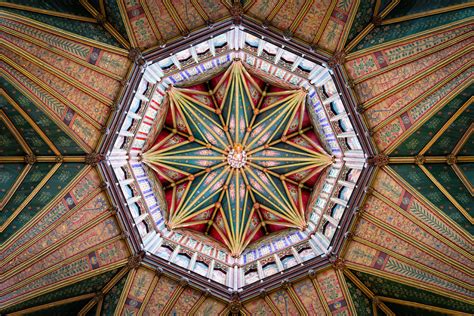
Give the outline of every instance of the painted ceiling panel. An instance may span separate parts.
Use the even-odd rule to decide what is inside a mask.
[[[78,1],[72,0],[57,0],[53,1],[31,0],[6,0],[6,2],[18,5],[26,6],[49,11],[67,13],[82,16],[90,16],[86,10]]]
[[[6,8],[2,8],[2,10],[11,13],[25,17],[29,20],[33,20],[39,22],[43,25],[49,26],[58,30],[66,30],[72,34],[76,34],[89,39],[116,47],[120,47],[119,42],[109,33],[96,23],[87,22],[42,14],[28,11]]]
[[[188,279],[175,279],[143,266],[138,267],[117,219],[97,169],[84,163],[86,154],[96,150],[114,104],[132,63],[127,57],[129,51],[118,47],[152,48],[232,15],[231,1],[141,1],[105,0],[104,17],[125,39],[126,46],[105,28],[77,1],[56,1],[10,1],[1,7],[0,20],[3,51],[0,106],[0,158],[21,156],[18,161],[0,165],[0,250],[2,281],[0,288],[1,313],[19,312],[41,315],[77,313],[81,309],[89,314],[138,313],[153,315],[159,312],[203,315],[228,314],[235,305],[216,298],[216,293],[195,289]],[[466,105],[472,94],[472,5],[465,0],[445,1],[401,1],[383,21],[350,49],[344,64],[363,116],[379,152],[388,155],[388,165],[379,166],[358,219],[339,258],[331,257],[332,266],[260,293],[239,305],[249,314],[260,313],[373,315],[374,308],[381,314],[414,315],[435,315],[459,312],[474,313],[472,302],[472,216],[474,173],[472,158],[459,158],[474,155],[474,135],[468,134],[473,122],[472,105]],[[393,1],[337,0],[288,2],[255,0],[243,3],[245,14],[261,22],[267,21],[271,30],[303,41],[306,46],[318,45],[325,53],[341,51],[372,21],[375,4],[380,5],[379,13]],[[180,129],[204,143],[212,136],[207,128],[220,117],[196,101],[207,102],[202,96],[192,95],[181,109],[184,117],[196,110],[191,126]],[[273,208],[285,209],[289,206],[281,198],[264,199],[269,192],[255,190],[265,219],[271,222]],[[179,177],[183,178],[202,169],[190,156],[207,148],[194,143],[180,146],[189,151],[174,163],[191,163]],[[80,156],[81,162],[37,162],[31,165],[23,163],[27,147],[37,156]],[[289,185],[253,170],[253,182],[264,179],[272,184],[271,193],[293,189]],[[235,223],[238,217],[252,210],[240,200],[241,215],[219,212],[215,220],[223,222],[223,213]],[[10,3],[48,10],[50,15],[7,7]],[[284,160],[273,166],[288,173],[299,168]],[[292,142],[274,146],[278,156],[295,148]],[[240,139],[246,134],[229,125],[230,137]],[[79,19],[68,19],[50,14],[75,14]],[[244,96],[240,103],[255,102],[255,98]],[[235,121],[237,110],[223,115]],[[437,163],[429,162],[432,156],[442,156]],[[271,120],[271,110],[260,116]],[[283,132],[271,128],[279,139]],[[102,11],[99,0],[93,6]],[[269,154],[262,150],[255,158]],[[456,159],[448,160],[454,149]],[[239,116],[250,115],[241,109]],[[435,9],[435,15],[424,16]],[[238,186],[235,179],[229,185]],[[180,141],[189,142],[185,135]],[[175,148],[165,154],[171,156]]]
[[[398,23],[395,25],[384,25],[376,28],[371,32],[356,46],[356,50],[360,50],[372,47],[381,44],[401,39],[405,37],[413,36],[414,34],[426,31],[447,25],[452,25],[457,23],[472,16],[474,11],[474,8],[467,8],[439,15],[430,16]]]
[[[73,297],[77,297],[82,295],[91,293],[95,294],[117,274],[118,268],[113,270],[109,271],[84,280],[65,286],[53,291],[18,304],[4,310],[1,312],[10,313],[27,309],[45,304],[56,302]]]
[[[8,81],[2,78],[0,81],[6,92],[6,96],[1,98],[2,106],[6,113],[11,113],[10,116],[18,116],[18,113],[24,113],[27,115],[20,115],[28,121],[33,121],[38,127],[53,144],[62,155],[79,155],[84,154],[84,152],[69,135],[64,132],[56,122],[49,117],[34,104],[33,101],[23,94]],[[28,137],[28,143],[34,142],[31,145],[34,150],[36,143],[41,144],[40,140],[36,141],[35,139],[38,139],[38,135]],[[29,126],[23,126],[26,134],[31,135],[33,127],[30,123]],[[49,149],[46,153],[42,150],[38,154],[47,155],[53,154]],[[7,102],[8,99],[13,102]]]
[[[353,271],[352,271],[363,284],[372,290],[375,295],[379,296],[388,297],[425,304],[427,305],[440,307],[470,313],[474,312],[473,306],[467,303],[448,298],[442,295],[420,289],[420,288],[404,284],[379,276],[371,275],[365,272]]]
[[[471,85],[456,96],[445,106],[428,120],[415,132],[404,141],[393,153],[394,156],[413,156],[418,154],[433,138],[440,130],[469,99],[474,94],[474,85]],[[433,154],[441,155],[444,153],[438,152]],[[467,130],[468,126],[465,126],[465,129],[462,134]],[[466,148],[471,148],[473,147],[467,146]],[[454,147],[455,143],[450,146]],[[459,110],[464,112],[466,110]],[[440,136],[444,135],[443,132]],[[462,153],[466,155],[468,153]]]
[[[474,227],[469,221],[448,199],[431,181],[419,167],[415,165],[403,165],[390,165],[399,175],[403,175],[403,178],[415,189],[423,196],[437,207],[440,211],[448,216],[464,229],[471,234],[474,232]]]
[[[357,10],[357,12],[349,34],[347,40],[347,44],[351,41],[370,23],[374,12],[376,0],[371,0],[369,1],[361,1]]]
[[[14,136],[10,131],[4,121],[2,121],[4,120],[0,121],[0,129],[1,133],[0,138],[0,147],[1,145],[0,154],[3,156],[16,156],[14,155],[20,156],[24,154],[24,152],[22,148],[18,143]]]
[[[472,135],[473,124],[474,120],[474,106],[472,103],[472,93],[471,96],[470,105],[466,107],[462,115],[457,118],[445,131],[441,136],[429,149],[426,153],[427,156],[443,155],[447,155],[452,153],[462,138],[468,135]],[[466,143],[461,145],[461,149],[468,150],[472,150],[472,142],[470,143]],[[467,155],[461,152],[457,155]],[[454,113],[447,113],[448,115],[452,115]]]
[[[121,15],[119,4],[120,0],[105,0],[104,3],[105,11],[105,15],[107,19],[115,28],[118,32],[128,40],[128,36],[124,22]]]
[[[370,298],[365,295],[349,278],[345,277],[345,281],[347,285],[349,292],[355,308],[357,312],[357,315],[366,315],[370,316],[374,315],[373,310],[372,304]]]
[[[409,15],[417,14],[421,14],[435,10],[442,9],[447,9],[451,7],[459,7],[460,5],[464,5],[468,6],[469,0],[452,0],[448,1],[440,0],[425,0],[419,1],[401,0],[394,10],[393,9],[386,18],[388,19],[397,18]]]

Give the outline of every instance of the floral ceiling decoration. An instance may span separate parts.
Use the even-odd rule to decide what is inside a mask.
[[[271,276],[309,260],[315,260],[330,253],[347,227],[343,219],[360,176],[366,167],[366,157],[342,100],[331,71],[324,66],[326,62],[296,54],[283,43],[235,26],[229,28],[225,26],[175,49],[167,55],[153,53],[138,57],[138,62],[144,65],[140,80],[130,91],[128,110],[108,156],[108,163],[121,190],[144,248],[159,260],[163,260],[236,290]]]
[[[311,118],[306,107],[306,93],[303,89],[287,90],[267,84],[262,80],[249,74],[240,60],[236,60],[224,72],[205,83],[183,88],[171,87],[168,91],[169,105],[164,125],[153,146],[143,154],[143,161],[157,173],[158,178],[165,188],[167,225],[170,229],[191,228],[211,236],[225,244],[234,256],[239,255],[250,242],[268,234],[289,227],[303,230],[306,226],[307,206],[312,190],[324,169],[332,163],[332,159],[321,146],[312,126]]]

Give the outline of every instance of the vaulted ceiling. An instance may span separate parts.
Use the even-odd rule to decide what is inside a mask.
[[[357,315],[429,315],[473,313],[473,195],[474,177],[473,50],[473,2],[459,0],[413,1],[401,0],[243,1],[240,6],[230,1],[144,0],[51,1],[11,0],[0,3],[0,47],[2,67],[0,108],[0,313],[43,314],[179,314],[215,315],[239,311],[243,314],[278,315],[312,314]],[[377,154],[367,161],[377,169],[363,200],[357,211],[340,254],[331,257],[332,266],[321,268],[308,266],[309,273],[304,279],[287,279],[277,288],[262,288],[260,294],[244,301],[224,302],[217,293],[196,287],[188,280],[164,273],[141,262],[142,254],[133,252],[120,213],[97,166],[103,163],[99,146],[110,128],[112,114],[120,110],[119,101],[126,87],[136,52],[160,47],[227,18],[238,19],[242,16],[330,58],[331,65],[342,70]]]

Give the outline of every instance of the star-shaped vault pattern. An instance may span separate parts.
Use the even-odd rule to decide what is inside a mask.
[[[166,202],[165,215],[169,229],[193,229],[211,236],[225,244],[233,255],[238,256],[249,243],[273,232],[289,228],[305,229],[309,210],[308,203],[311,199],[312,190],[324,169],[332,163],[332,158],[321,146],[312,124],[312,120],[306,100],[307,93],[301,89],[288,89],[269,84],[249,72],[239,60],[234,60],[226,70],[207,82],[185,87],[171,87],[167,93],[168,108],[163,127],[152,147],[143,154],[143,162],[154,170],[163,187]]]

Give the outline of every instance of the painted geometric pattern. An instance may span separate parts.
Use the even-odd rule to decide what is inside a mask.
[[[407,285],[397,281],[390,280],[381,276],[377,276],[358,271],[353,271],[359,280],[363,282],[363,284],[372,290],[375,295],[400,299],[408,301],[421,303],[423,304],[456,310],[468,313],[474,313],[474,306],[471,304],[463,302],[438,294],[429,291],[423,290],[416,286]]]
[[[247,2],[244,7],[245,13],[251,17],[267,23],[279,30],[284,31],[285,35],[292,35],[307,42],[318,46],[328,51],[335,51],[338,45],[341,46],[345,43],[351,23],[354,18],[358,5],[358,1],[349,0],[329,1],[331,0],[317,1],[296,1],[292,2],[275,0],[269,1],[262,1],[256,0]]]
[[[143,161],[154,170],[164,187],[167,201],[167,223],[170,228],[190,228],[210,235],[227,245],[233,254],[240,254],[249,243],[269,233],[287,228],[304,228],[306,224],[307,206],[313,187],[317,182],[322,170],[333,162],[321,147],[306,106],[306,92],[302,90],[286,90],[267,84],[247,71],[240,61],[235,61],[225,72],[212,79],[206,84],[200,84],[189,87],[172,87],[168,93],[170,104],[164,127],[151,148],[143,154]]]

